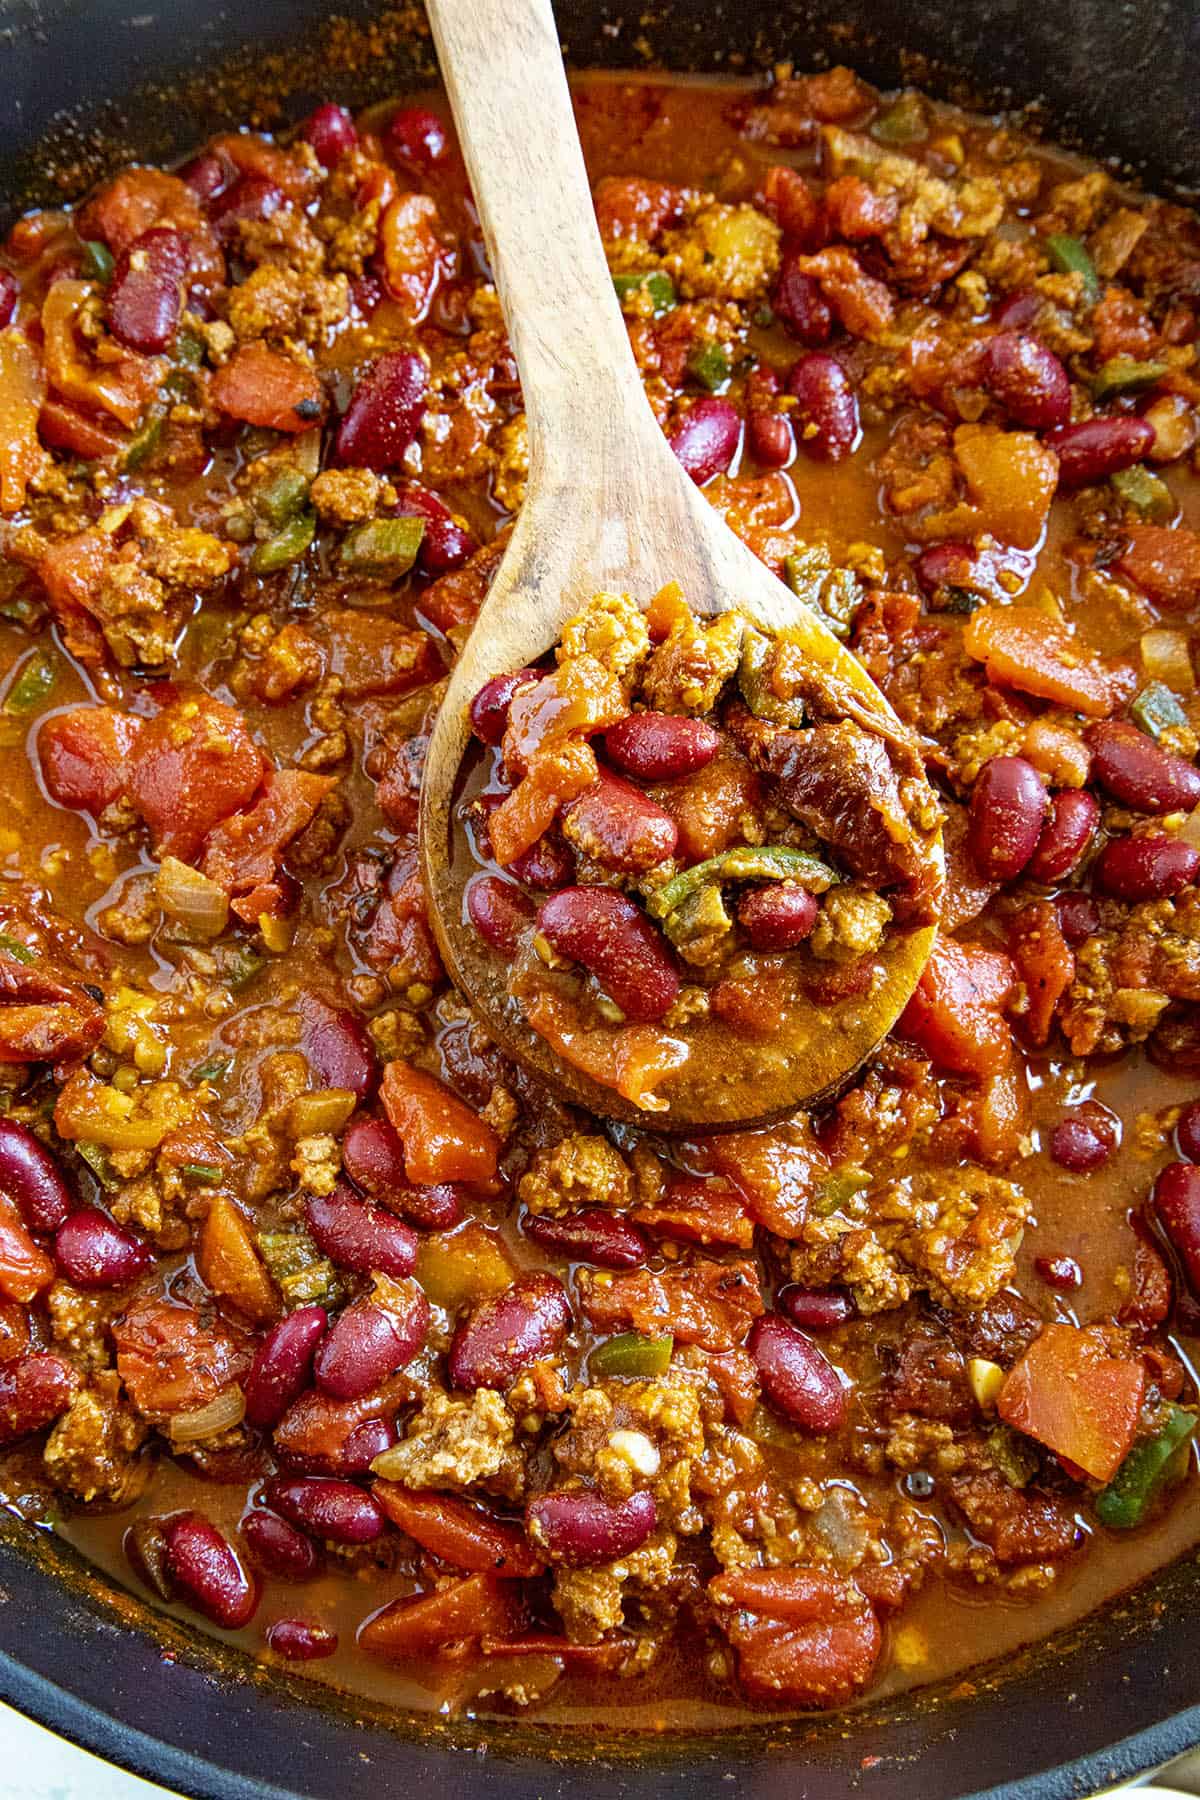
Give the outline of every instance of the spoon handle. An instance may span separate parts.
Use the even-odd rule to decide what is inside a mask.
[[[579,476],[607,450],[631,454],[630,433],[652,424],[598,231],[550,0],[428,0],[427,10],[523,388],[529,430],[532,488],[543,474]]]

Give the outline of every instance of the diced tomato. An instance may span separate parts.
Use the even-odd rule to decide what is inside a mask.
[[[453,627],[470,623],[478,612],[507,545],[507,532],[476,552],[463,567],[450,571],[431,584],[420,597],[420,612],[438,631],[447,632]]]
[[[755,1266],[746,1260],[719,1262],[711,1258],[699,1257],[658,1271],[643,1269],[615,1276],[601,1283],[592,1278],[582,1292],[582,1304],[591,1323],[601,1331],[635,1330],[651,1337],[668,1329],[679,1342],[720,1353],[738,1347],[764,1307]]]
[[[273,907],[259,904],[265,890],[273,890],[283,849],[311,822],[326,794],[336,785],[336,779],[297,769],[272,770],[252,807],[223,820],[208,834],[204,850],[202,871],[233,897],[233,910],[251,923]],[[248,911],[247,900],[257,893],[256,912]]]
[[[80,809],[97,816],[123,793],[127,786],[129,757],[143,726],[140,719],[105,706],[79,706],[49,717],[38,732],[37,746],[43,781],[51,798],[61,806]]]
[[[827,226],[832,236],[854,241],[882,237],[895,222],[899,209],[897,195],[887,192],[877,194],[860,176],[846,174],[838,177],[828,185],[823,202]]]
[[[197,1410],[246,1374],[250,1360],[249,1351],[220,1326],[207,1327],[195,1307],[148,1295],[137,1299],[112,1325],[119,1374],[137,1411],[149,1419],[162,1421],[175,1414]]]
[[[662,1198],[653,1204],[637,1208],[633,1215],[637,1223],[655,1235],[676,1241],[704,1244],[722,1244],[747,1249],[752,1246],[754,1226],[742,1199],[722,1182],[675,1174],[668,1180]]]
[[[701,1148],[706,1163],[722,1175],[744,1199],[752,1218],[772,1233],[788,1240],[800,1234],[811,1202],[830,1169],[830,1162],[805,1123],[793,1122],[785,1126],[762,1131],[735,1132],[712,1137]]]
[[[406,628],[394,620],[369,612],[346,609],[327,612],[321,621],[330,645],[330,667],[341,679],[345,696],[351,699],[377,694],[398,695],[439,679],[445,671],[435,643],[426,632]]]
[[[243,346],[213,375],[209,393],[214,404],[227,415],[256,426],[297,434],[311,428],[321,420],[325,409],[324,393],[316,372],[257,342]]]
[[[42,453],[38,438],[38,418],[46,387],[41,360],[26,338],[18,330],[9,329],[0,334],[0,514],[16,513],[24,504],[28,481],[37,468]]]
[[[1033,1438],[1098,1482],[1109,1482],[1131,1449],[1145,1395],[1146,1372],[1143,1360],[1110,1356],[1101,1331],[1095,1327],[1082,1329],[1066,1324],[1048,1323],[1006,1377],[996,1408],[1003,1422]]]
[[[1001,1009],[1012,993],[1015,975],[1009,957],[939,935],[917,988],[898,1022],[897,1032],[917,1043],[938,1066],[959,1074],[986,1076],[997,1074],[1006,1067],[1012,1052],[1012,1034]]]
[[[668,226],[679,221],[685,199],[685,191],[678,187],[636,176],[605,176],[596,186],[594,201],[600,233],[607,240],[636,239],[650,243]]]
[[[1127,542],[1116,562],[1116,568],[1139,586],[1155,604],[1181,610],[1193,606],[1200,597],[1200,532],[1181,527],[1140,526],[1129,530]]]
[[[101,360],[79,328],[83,309],[95,291],[92,283],[63,279],[51,284],[42,305],[43,356],[48,384],[65,400],[84,409],[108,413],[127,429],[135,426],[158,391],[167,366],[162,358],[145,356],[119,347],[113,339],[106,340],[111,352]]]
[[[196,1256],[197,1267],[202,1279],[209,1288],[255,1324],[269,1324],[279,1316],[280,1306],[279,1297],[256,1249],[247,1222],[234,1202],[225,1195],[216,1195],[213,1200],[201,1231]]]
[[[562,806],[594,784],[597,778],[597,762],[591,747],[583,742],[564,742],[537,752],[517,786],[490,815],[488,826],[493,855],[504,868],[539,841],[555,822]]]
[[[813,190],[800,172],[787,165],[777,164],[768,168],[763,181],[764,208],[779,225],[784,234],[803,249],[815,249],[821,234],[821,209]]]
[[[37,564],[37,573],[45,588],[54,614],[62,629],[68,649],[82,661],[92,666],[104,660],[104,640],[92,615],[99,598],[101,584],[116,555],[116,545],[110,536],[95,530],[86,530],[51,542]]]
[[[119,430],[98,416],[71,405],[56,396],[49,396],[42,405],[38,421],[39,435],[44,443],[88,460],[123,457],[132,442],[130,432]]]
[[[401,1659],[446,1655],[462,1643],[478,1643],[481,1638],[509,1639],[526,1625],[527,1612],[518,1586],[491,1573],[479,1573],[432,1592],[393,1601],[364,1623],[358,1634],[358,1645],[370,1653]]]
[[[1014,1063],[996,1073],[983,1077],[966,1110],[970,1131],[969,1149],[979,1160],[1000,1166],[1010,1163],[1017,1153],[1021,1134],[1026,1124],[1027,1092],[1018,1064]]]
[[[837,318],[851,336],[871,340],[880,338],[891,323],[894,307],[891,292],[883,282],[868,273],[850,249],[839,245],[825,248],[814,255],[798,259],[796,266],[800,272],[814,278]]]
[[[9,1300],[23,1304],[31,1301],[54,1280],[55,1270],[52,1260],[37,1246],[26,1227],[14,1202],[5,1194],[0,1194],[0,1292]]]
[[[1059,460],[1033,433],[1006,431],[994,426],[964,425],[955,430],[954,453],[977,517],[963,530],[945,531],[946,538],[987,532],[1004,544],[1027,550],[1035,548],[1042,537],[1057,484]]]
[[[971,615],[963,634],[963,649],[971,656],[985,663],[989,682],[1014,688],[1093,718],[1107,717],[1118,704],[1119,692],[1112,676],[1096,655],[1079,646],[1069,631],[1035,608],[1023,606],[983,606]]]
[[[744,1427],[753,1416],[759,1395],[759,1382],[756,1364],[748,1352],[739,1346],[726,1351],[705,1353],[705,1365],[722,1398],[726,1421]]]
[[[213,827],[250,802],[263,781],[268,765],[239,711],[203,693],[177,697],[145,725],[131,753],[130,794],[160,851],[189,862]]]
[[[79,214],[76,223],[81,238],[102,240],[117,257],[147,231],[158,226],[177,229],[189,238],[191,274],[208,285],[224,279],[224,259],[194,193],[180,177],[153,168],[139,167],[124,171],[98,193]]]
[[[32,966],[6,950],[0,950],[0,1063],[69,1061],[89,1055],[104,1034],[104,1009],[79,986],[59,978],[43,959]]]
[[[392,200],[383,213],[380,225],[380,253],[384,275],[390,295],[399,302],[409,322],[415,324],[424,317],[440,280],[453,271],[454,255],[439,234],[440,222],[436,202],[426,194],[409,193]]]
[[[529,1577],[539,1573],[543,1565],[520,1525],[499,1520],[454,1496],[429,1492],[414,1492],[389,1481],[377,1480],[373,1485],[372,1494],[396,1526],[433,1555],[455,1568],[472,1572],[490,1572],[507,1577]]]
[[[854,1582],[833,1572],[814,1568],[763,1569],[750,1568],[725,1572],[709,1583],[708,1594],[718,1608],[731,1609],[720,1615],[724,1629],[737,1652],[739,1681],[749,1697],[804,1706],[829,1706],[847,1701],[869,1681],[881,1651],[881,1631],[873,1609]]]
[[[526,1020],[567,1062],[604,1087],[608,1087],[647,1112],[664,1111],[668,1102],[655,1092],[662,1080],[686,1061],[686,1047],[682,1041],[655,1026],[642,1024],[590,1029],[579,1026],[574,1010],[550,991],[540,991],[526,1002]]]
[[[1009,931],[1010,948],[1019,975],[1025,986],[1029,1004],[1024,1023],[1032,1043],[1041,1047],[1048,1041],[1057,1004],[1074,979],[1075,958],[1062,933],[1057,909],[1049,900],[1041,900],[1022,908],[1011,921]]]
[[[435,1076],[397,1060],[385,1067],[381,1091],[384,1109],[403,1146],[406,1178],[417,1185],[430,1186],[459,1181],[486,1186],[495,1180],[500,1143],[490,1126]]]

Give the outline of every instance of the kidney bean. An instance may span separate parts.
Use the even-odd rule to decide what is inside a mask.
[[[1060,359],[1034,337],[1015,330],[1007,330],[990,339],[985,348],[983,359],[983,383],[988,392],[1015,422],[1037,432],[1065,425],[1070,418],[1071,400],[1069,377]]]
[[[189,1510],[162,1521],[166,1545],[166,1569],[173,1584],[193,1608],[219,1627],[235,1630],[247,1624],[259,1601],[258,1583],[242,1564],[230,1543],[204,1515]]]
[[[1065,893],[1057,896],[1055,902],[1060,928],[1069,947],[1076,948],[1095,935],[1100,928],[1101,921],[1099,909],[1095,902],[1089,895],[1078,893]]]
[[[714,397],[699,400],[683,417],[669,439],[670,447],[687,474],[699,485],[703,485],[716,475],[728,469],[736,452],[741,432],[741,417],[728,401]]]
[[[339,1399],[354,1400],[377,1388],[390,1376],[409,1363],[423,1344],[431,1313],[423,1292],[413,1283],[403,1311],[387,1308],[366,1297],[355,1301],[340,1314],[315,1354],[314,1372],[319,1388]]]
[[[785,467],[794,457],[795,445],[791,425],[776,403],[779,387],[778,377],[769,367],[762,365],[751,372],[746,385],[746,445],[751,456],[764,467],[775,469]]]
[[[643,873],[673,855],[679,831],[674,820],[641,790],[623,778],[601,769],[597,781],[566,807],[563,813],[563,828],[569,840],[606,867],[628,873]]]
[[[507,728],[511,703],[518,690],[539,680],[538,670],[524,668],[513,673],[493,677],[478,690],[470,704],[469,714],[472,731],[483,744],[494,747],[500,744]]]
[[[570,1567],[585,1567],[608,1562],[632,1553],[647,1541],[657,1525],[657,1508],[652,1494],[639,1490],[618,1503],[589,1492],[549,1493],[532,1500],[526,1510],[526,1529],[534,1543],[544,1550],[551,1562]]]
[[[788,374],[787,388],[798,402],[795,414],[799,447],[812,459],[837,463],[853,452],[862,436],[857,397],[847,374],[834,357],[814,352],[800,359]]]
[[[398,465],[416,436],[426,408],[428,377],[425,363],[413,352],[395,351],[384,353],[360,378],[338,429],[336,451],[338,462],[383,471]]]
[[[11,323],[16,311],[19,294],[19,285],[14,275],[8,269],[0,269],[0,329],[4,329]]]
[[[684,776],[705,767],[716,754],[722,741],[720,732],[702,720],[655,712],[645,712],[630,715],[604,733],[605,752],[621,771],[644,781],[659,781]]]
[[[330,1656],[336,1652],[339,1640],[337,1634],[323,1626],[300,1619],[290,1618],[275,1621],[267,1628],[266,1641],[272,1651],[290,1661],[310,1661]]]
[[[1085,1173],[1102,1166],[1114,1153],[1120,1140],[1120,1122],[1108,1108],[1095,1101],[1087,1101],[1055,1127],[1050,1139],[1050,1154],[1053,1161],[1070,1172]]]
[[[1093,754],[1093,773],[1104,788],[1122,804],[1143,812],[1158,814],[1190,809],[1200,803],[1200,769],[1182,756],[1166,750],[1132,724],[1122,721],[1104,721],[1090,727],[1085,736]]]
[[[264,1487],[264,1498],[268,1506],[280,1514],[290,1523],[320,1540],[352,1544],[374,1541],[386,1528],[386,1520],[380,1508],[369,1494],[348,1480],[334,1477],[297,1476],[272,1478]]]
[[[752,889],[742,895],[737,906],[738,921],[754,949],[766,952],[776,952],[793,948],[810,935],[817,921],[818,902],[812,894],[792,883],[781,883]]]
[[[397,109],[386,127],[384,137],[387,148],[394,156],[426,171],[445,158],[448,150],[448,136],[442,120],[429,110],[417,107]]]
[[[1020,756],[997,756],[986,761],[972,789],[969,808],[968,841],[974,861],[985,878],[1000,882],[1010,881],[1022,872],[1037,847],[1047,808],[1046,790],[1034,767]]]
[[[78,1386],[78,1378],[72,1366],[54,1354],[37,1353],[0,1360],[0,1448],[5,1448],[48,1424],[67,1408]]]
[[[1168,1239],[1183,1264],[1189,1283],[1195,1292],[1200,1293],[1200,1167],[1185,1162],[1176,1162],[1167,1165],[1158,1175],[1152,1191],[1152,1206]]]
[[[223,244],[232,244],[237,240],[239,223],[264,221],[286,206],[288,199],[280,187],[262,175],[246,174],[218,193],[209,205],[209,217],[218,238]]]
[[[34,1231],[51,1232],[63,1224],[77,1203],[66,1175],[53,1155],[27,1128],[10,1118],[0,1116],[0,1191],[15,1202],[25,1223]]]
[[[143,233],[119,257],[106,295],[106,310],[110,329],[119,342],[131,349],[148,354],[164,352],[170,345],[175,335],[183,305],[183,284],[189,261],[189,242],[182,232],[172,229],[156,228]]]
[[[246,1400],[246,1418],[253,1425],[265,1430],[276,1424],[293,1401],[309,1383],[314,1353],[328,1326],[327,1314],[321,1306],[300,1307],[276,1324],[259,1346],[243,1386]]]
[[[1181,1156],[1192,1163],[1200,1163],[1200,1099],[1189,1103],[1180,1113],[1176,1126],[1176,1141]]]
[[[956,542],[945,542],[925,548],[915,560],[914,571],[923,592],[931,596],[946,586],[961,587],[968,583],[975,569],[977,554],[970,545]]]
[[[611,1270],[627,1270],[641,1267],[648,1258],[648,1245],[641,1233],[627,1220],[601,1207],[591,1207],[556,1218],[528,1214],[521,1228],[533,1242],[566,1260],[587,1263]]]
[[[554,833],[546,833],[528,850],[508,864],[508,871],[518,882],[545,891],[553,890],[573,882],[576,870],[574,855],[568,846]]]
[[[167,1551],[166,1536],[161,1519],[151,1518],[137,1521],[122,1534],[122,1550],[131,1568],[139,1580],[162,1600],[170,1604],[176,1597],[167,1569],[166,1561]]]
[[[362,1020],[347,1008],[334,1005],[315,994],[303,994],[299,1002],[302,1021],[300,1047],[320,1086],[349,1089],[361,1100],[369,1098],[378,1086],[380,1078],[379,1060],[372,1040]]]
[[[449,509],[437,495],[415,482],[407,482],[400,487],[397,510],[398,514],[423,518],[426,523],[417,559],[421,571],[431,576],[439,575],[461,566],[478,546],[470,532],[454,518]]]
[[[765,1399],[790,1422],[810,1433],[826,1433],[837,1429],[843,1421],[847,1396],[837,1371],[803,1332],[777,1314],[766,1313],[755,1321],[746,1344],[756,1364]]]
[[[1042,303],[1039,295],[1031,291],[1018,291],[1008,296],[993,314],[992,321],[997,327],[1006,330],[1023,331],[1033,323]]]
[[[368,1473],[374,1460],[397,1441],[394,1423],[383,1417],[365,1419],[351,1429],[344,1440],[334,1466],[338,1473],[348,1476],[364,1475]]]
[[[177,171],[178,175],[202,204],[206,204],[215,198],[228,184],[232,177],[232,166],[216,154],[202,153]]]
[[[1162,835],[1116,838],[1105,847],[1095,866],[1095,879],[1102,891],[1117,898],[1133,902],[1166,898],[1178,893],[1193,883],[1200,870],[1200,854],[1183,842]]]
[[[1093,796],[1085,790],[1065,790],[1052,797],[1048,814],[1025,872],[1033,880],[1047,884],[1062,880],[1075,869],[1091,843],[1099,817],[1099,807]]]
[[[529,1364],[558,1351],[572,1322],[571,1308],[561,1281],[548,1273],[539,1272],[519,1277],[507,1290],[481,1303],[456,1330],[448,1355],[448,1369],[452,1386],[468,1392],[485,1387],[507,1390]]]
[[[1073,425],[1065,425],[1049,433],[1044,441],[1059,455],[1059,486],[1072,487],[1100,481],[1142,460],[1155,442],[1154,428],[1143,419],[1128,415],[1099,417]]]
[[[494,876],[477,876],[468,883],[465,896],[467,914],[477,933],[490,947],[510,957],[515,954],[522,934],[531,924],[535,915],[534,903],[513,883]]]
[[[833,1329],[855,1316],[855,1305],[847,1293],[836,1289],[808,1290],[788,1285],[777,1294],[776,1305],[794,1325],[805,1331],[824,1331]]]
[[[346,108],[331,102],[318,106],[303,125],[301,135],[312,148],[320,164],[329,170],[358,144],[358,133],[352,117]]]
[[[72,1214],[56,1232],[54,1247],[54,1260],[59,1273],[76,1287],[87,1290],[103,1290],[125,1286],[154,1265],[154,1255],[150,1246],[117,1224],[99,1209],[86,1208]]]
[[[817,281],[797,267],[800,253],[792,252],[783,257],[772,298],[772,307],[777,318],[789,334],[808,347],[816,348],[826,343],[832,335],[834,320],[833,313]]]
[[[1074,1259],[1064,1255],[1040,1256],[1035,1259],[1035,1269],[1042,1280],[1053,1289],[1064,1292],[1074,1290],[1082,1286],[1083,1276],[1079,1263]]]
[[[678,972],[662,937],[632,901],[610,889],[578,886],[562,890],[545,901],[538,913],[538,927],[558,953],[582,964],[593,974],[628,1019],[636,1023],[652,1023],[661,1019],[677,998],[680,984]]]
[[[402,1145],[388,1120],[363,1115],[352,1121],[342,1141],[343,1166],[347,1175],[373,1199],[380,1200],[422,1228],[446,1230],[460,1222],[464,1209],[462,1195],[455,1183],[431,1187],[418,1187],[407,1183]]]
[[[316,1573],[320,1565],[320,1554],[312,1540],[276,1514],[255,1508],[244,1516],[240,1525],[241,1533],[254,1559],[267,1572],[289,1581],[304,1580]]]
[[[360,1273],[378,1271],[396,1279],[409,1276],[415,1264],[418,1240],[412,1228],[386,1210],[357,1199],[346,1185],[340,1183],[329,1196],[310,1195],[305,1203],[308,1228],[321,1251],[339,1267]]]

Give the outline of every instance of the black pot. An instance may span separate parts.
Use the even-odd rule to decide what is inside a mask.
[[[535,1726],[406,1721],[257,1666],[168,1620],[84,1565],[61,1543],[11,1518],[0,1520],[0,1696],[67,1737],[170,1788],[215,1800],[396,1795],[428,1788],[447,1800],[553,1800],[656,1800],[706,1787],[795,1800],[958,1800],[983,1793],[1051,1800],[1092,1792],[1152,1767],[1200,1742],[1200,1677],[1195,1673],[1193,1609],[1200,1605],[1200,1562],[1189,1556],[1077,1628],[971,1680],[840,1715],[787,1725],[763,1716],[751,1730],[702,1739],[640,1740],[623,1733],[567,1741]],[[323,96],[364,103],[431,69],[431,49],[406,18],[354,0],[343,11],[375,26],[369,41],[346,19],[330,21],[321,0],[264,0],[233,10],[222,0],[171,0],[144,12],[116,0],[0,0],[0,220],[34,202],[74,195],[124,160],[172,158],[221,125],[286,122]],[[952,99],[1029,106],[1054,134],[1132,167],[1156,186],[1186,195],[1200,184],[1200,12],[1191,0],[921,0],[679,0],[654,8],[653,49],[667,67],[722,70],[737,51],[754,67],[788,56],[803,68],[846,59],[883,86],[914,80]],[[640,7],[560,0],[558,20],[576,64],[645,67],[631,40],[646,34]]]

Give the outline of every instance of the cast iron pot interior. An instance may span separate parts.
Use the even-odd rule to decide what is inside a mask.
[[[443,1799],[656,1800],[711,1784],[787,1800],[957,1800],[986,1791],[1040,1800],[1090,1793],[1163,1762],[1200,1741],[1193,1621],[1200,1598],[1200,1563],[1191,1555],[1079,1627],[967,1683],[790,1726],[765,1715],[744,1733],[648,1743],[621,1732],[570,1740],[519,1721],[486,1725],[398,1719],[273,1672],[155,1615],[141,1600],[86,1570],[70,1549],[12,1518],[0,1518],[0,1696],[67,1737],[173,1789],[214,1800],[395,1795],[432,1787]],[[577,65],[645,68],[633,34],[668,68],[742,72],[788,57],[804,68],[844,59],[884,87],[914,80],[952,99],[1029,107],[1031,120],[1186,197],[1200,178],[1200,13],[1191,0],[922,0],[677,0],[621,30],[621,9],[598,0],[559,0],[557,12],[568,53]],[[420,16],[354,0],[333,20],[319,0],[262,0],[231,10],[220,0],[166,0],[158,11],[137,11],[121,0],[0,0],[0,229],[26,204],[77,194],[126,159],[179,156],[219,126],[287,123],[321,97],[363,104],[433,70]]]

